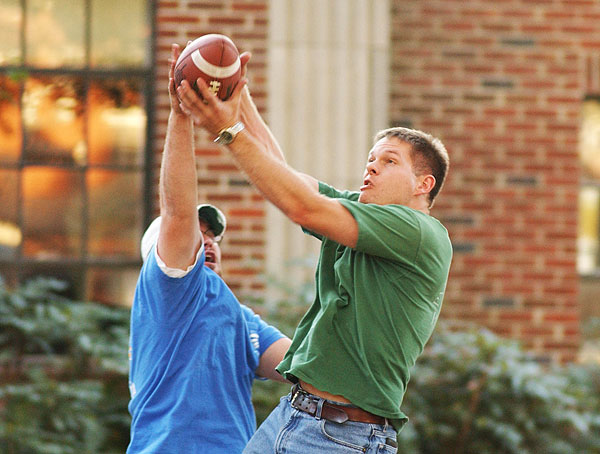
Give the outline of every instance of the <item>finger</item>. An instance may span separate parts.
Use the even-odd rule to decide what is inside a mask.
[[[181,53],[181,49],[179,45],[175,43],[173,43],[171,47],[172,54],[172,58],[176,61],[179,57]]]
[[[202,103],[206,105],[212,105],[216,102],[217,96],[209,90],[208,86],[203,78],[197,78],[196,85],[201,98]]]
[[[189,116],[193,115],[191,113],[183,103],[179,103],[179,106],[183,113],[184,113]]]
[[[175,65],[179,57],[180,53],[180,49],[179,45],[175,44],[172,44],[171,49],[171,56],[168,61],[169,61],[170,66],[169,67],[169,79],[173,79],[174,79]],[[170,92],[171,92],[171,88],[170,86],[174,83],[170,81],[172,80],[169,81]]]
[[[244,52],[240,54],[241,72],[241,76],[242,78],[246,77],[247,67],[247,65],[252,56],[250,52]]]
[[[177,94],[179,98],[186,108],[191,111],[196,110],[200,110],[200,113],[204,114],[203,108],[207,107],[206,106],[191,87],[187,80],[183,80],[180,85],[177,89]]]
[[[241,78],[239,82],[236,85],[228,101],[230,100],[234,100],[237,102],[239,99],[244,89],[247,85],[248,80],[245,78]]]

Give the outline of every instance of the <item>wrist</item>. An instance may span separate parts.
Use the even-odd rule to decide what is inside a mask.
[[[232,143],[236,138],[239,133],[245,129],[245,125],[242,121],[238,121],[231,126],[221,129],[214,140],[215,143],[222,145],[228,145]]]

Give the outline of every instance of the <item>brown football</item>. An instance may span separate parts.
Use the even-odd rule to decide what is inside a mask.
[[[176,62],[174,78],[177,87],[185,78],[197,93],[197,79],[202,78],[208,86],[211,92],[223,100],[227,99],[233,91],[241,76],[241,67],[239,53],[233,41],[225,35],[217,34],[207,34],[198,38],[185,47]]]

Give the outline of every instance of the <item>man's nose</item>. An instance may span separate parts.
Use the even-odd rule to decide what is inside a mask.
[[[377,172],[377,168],[375,162],[376,161],[372,161],[368,163],[367,164],[366,169],[368,174],[376,174]]]

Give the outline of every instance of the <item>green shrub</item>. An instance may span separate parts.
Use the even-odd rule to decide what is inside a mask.
[[[127,360],[129,310],[73,301],[60,296],[65,284],[54,280],[36,279],[11,292],[0,281],[0,452],[7,454],[115,454],[125,452],[129,435]],[[454,332],[439,328],[416,365],[402,407],[411,419],[399,435],[400,452],[407,454],[436,454],[444,452],[456,454],[539,454],[600,454],[600,371],[598,367],[577,365],[556,366],[540,364],[526,354],[516,343],[502,339],[486,331]],[[270,305],[252,305],[269,321],[290,336],[307,307],[307,296],[301,292],[302,297]],[[289,385],[266,381],[256,383],[253,396],[258,422],[262,421],[289,390]]]
[[[560,366],[540,364],[524,352],[515,342],[504,340],[484,330],[469,332],[452,332],[439,329],[413,371],[403,407],[411,419],[399,437],[401,444],[411,448],[410,452],[425,454],[445,452],[462,453],[526,454],[531,453],[568,454],[600,453],[600,375],[597,367],[572,365]]]
[[[64,283],[55,280],[39,278],[28,282],[12,292],[0,283],[0,452],[10,454],[123,453],[127,445],[130,424],[126,406],[129,399],[127,387],[128,310],[98,304],[72,301],[59,295],[64,289]]]

